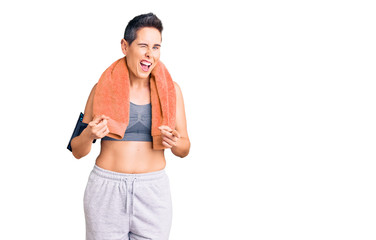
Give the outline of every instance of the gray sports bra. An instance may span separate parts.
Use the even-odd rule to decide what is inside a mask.
[[[130,101],[129,123],[125,132],[123,139],[115,139],[110,137],[104,136],[101,140],[124,141],[152,141],[151,130],[151,103],[143,105],[138,105],[131,102]]]

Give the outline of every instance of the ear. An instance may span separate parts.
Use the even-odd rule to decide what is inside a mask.
[[[126,40],[124,39],[122,39],[121,42],[121,47],[122,51],[125,56],[127,55],[128,48],[129,46]]]

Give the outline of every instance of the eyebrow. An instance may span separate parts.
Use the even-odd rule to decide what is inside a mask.
[[[144,45],[148,46],[148,44],[144,43],[139,43],[136,45]],[[158,46],[161,47],[161,45],[159,44],[154,44],[154,46]]]

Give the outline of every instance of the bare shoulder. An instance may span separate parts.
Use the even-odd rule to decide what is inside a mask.
[[[176,97],[178,98],[182,98],[182,92],[180,87],[177,82],[173,81],[176,93]]]
[[[184,111],[184,101],[182,91],[180,87],[177,82],[173,81],[175,89],[176,95],[176,103],[177,111]]]
[[[176,94],[176,120],[175,129],[179,132],[181,136],[188,139],[187,126],[186,119],[184,102],[182,92],[180,87],[175,81],[174,83]]]
[[[97,82],[93,87],[89,95],[85,108],[83,120],[82,122],[86,123],[90,123],[88,122],[92,121],[93,105],[93,101],[96,88],[97,84]]]

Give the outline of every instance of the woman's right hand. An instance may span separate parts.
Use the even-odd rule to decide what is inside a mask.
[[[110,118],[104,115],[99,115],[101,116],[95,116],[92,121],[88,123],[87,129],[89,137],[93,139],[98,139],[102,138],[108,134],[109,132],[109,130],[107,126],[107,122]]]

